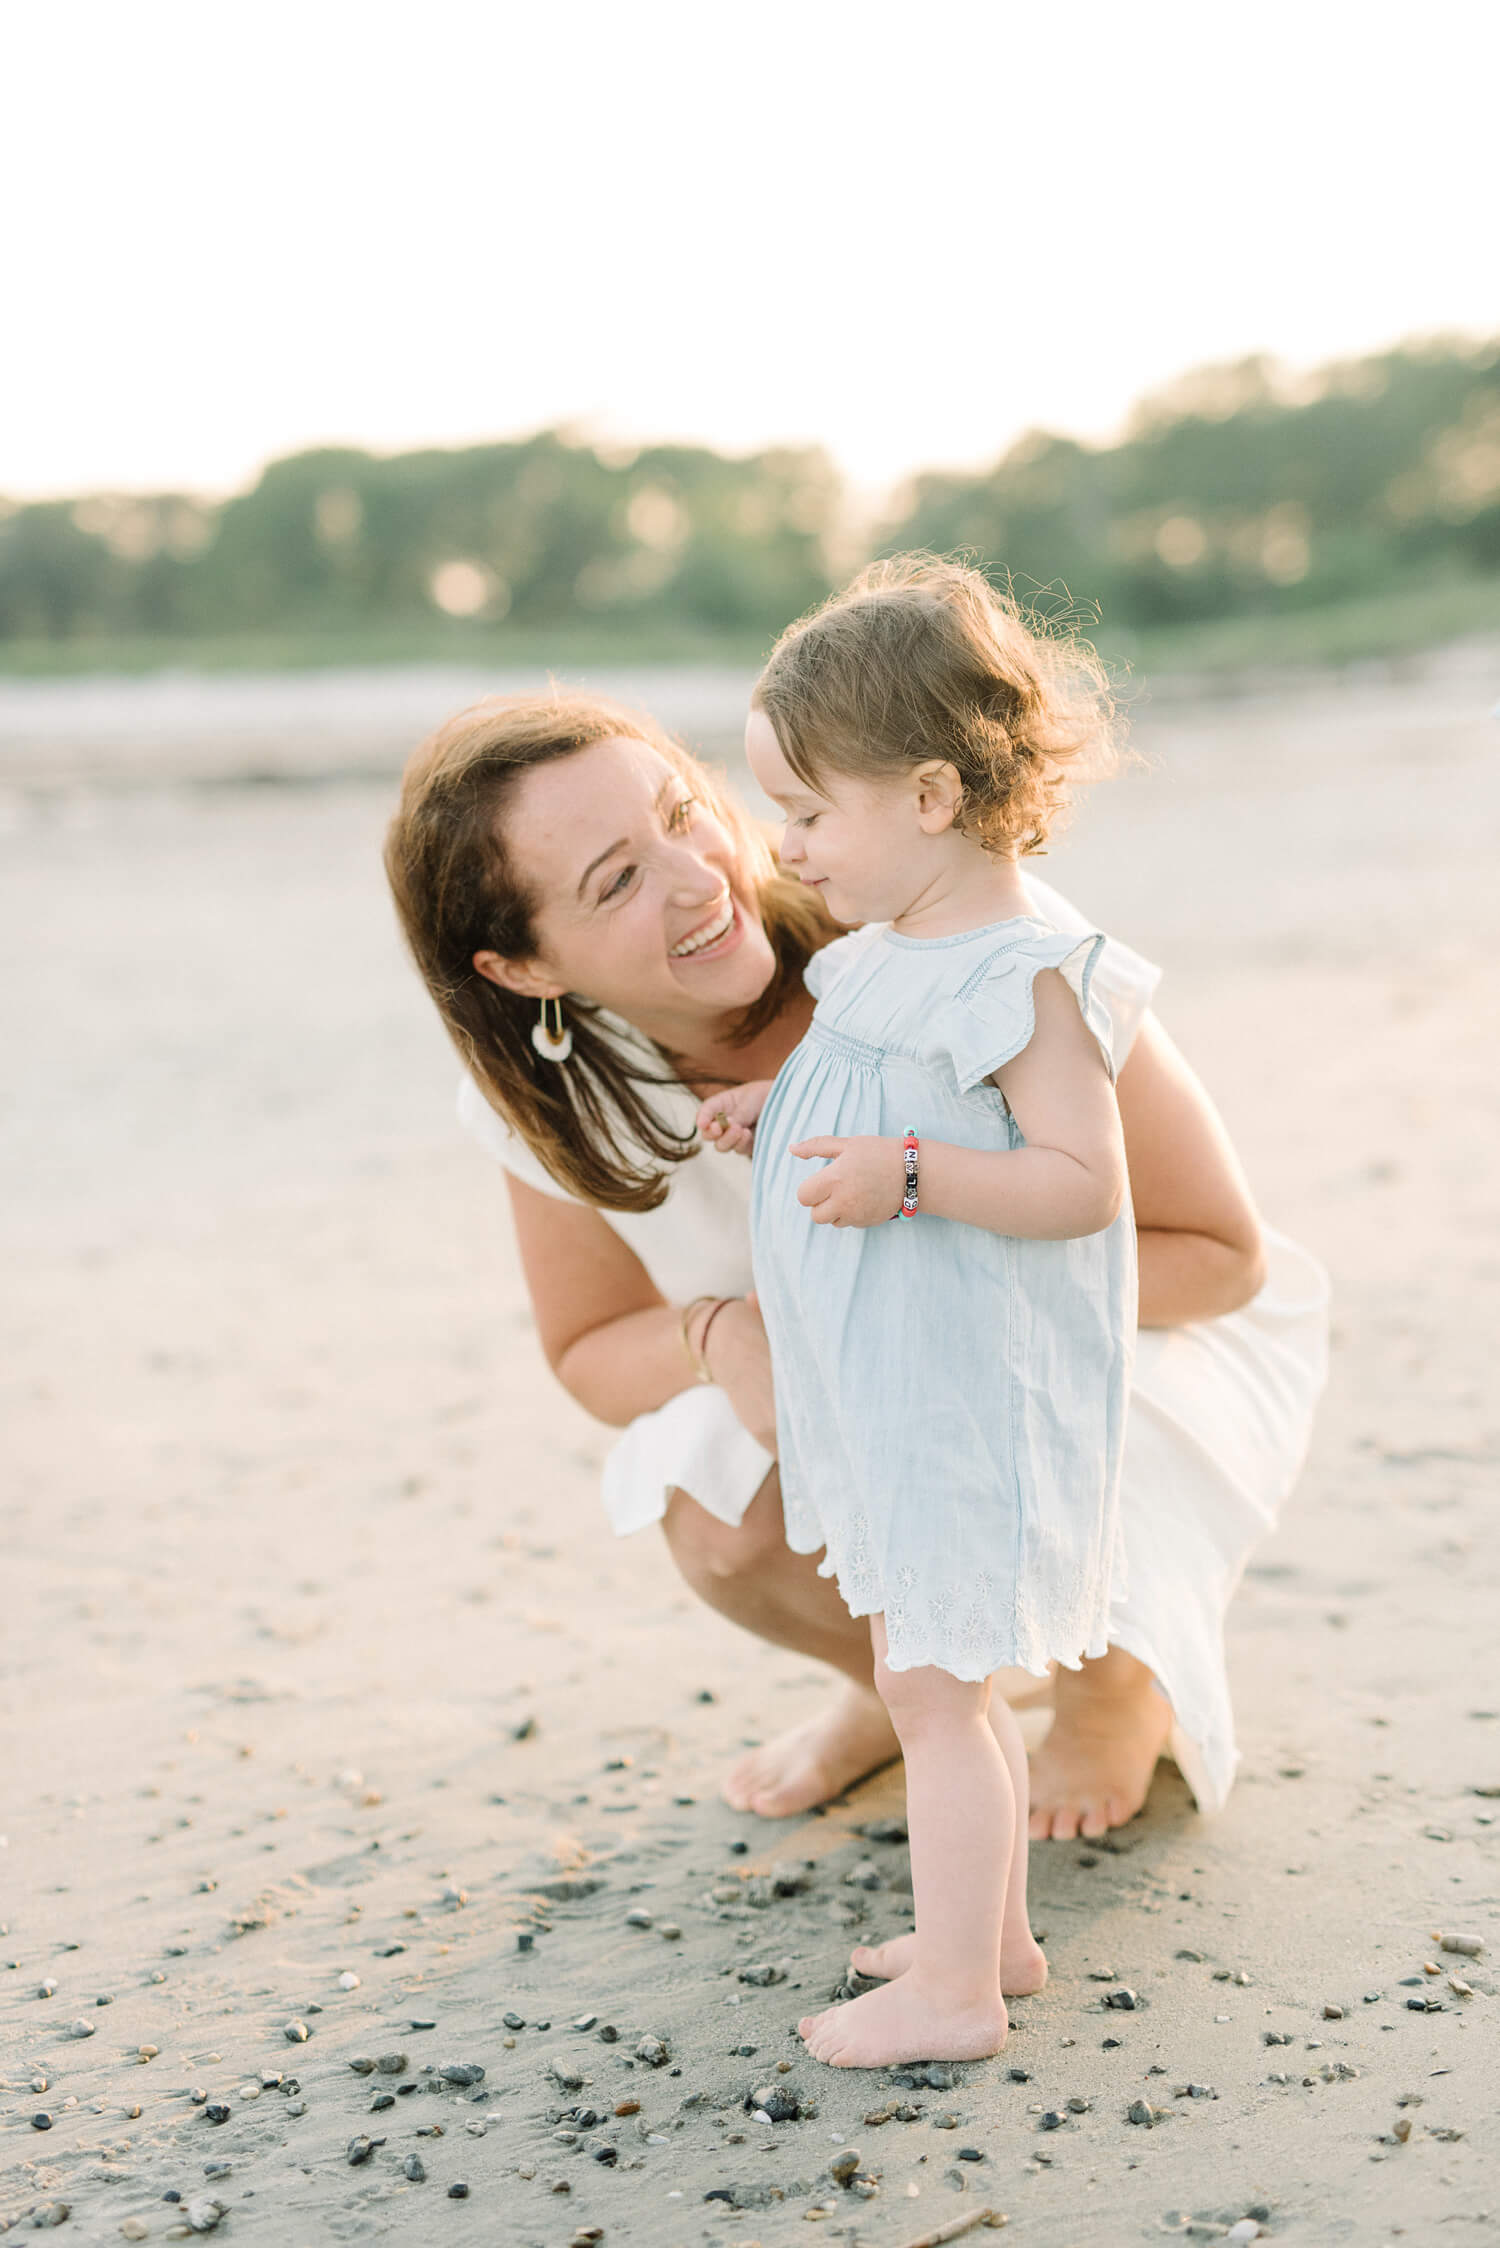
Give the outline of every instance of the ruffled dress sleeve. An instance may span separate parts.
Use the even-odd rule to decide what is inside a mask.
[[[1093,974],[1092,989],[1108,1009],[1112,1031],[1112,1046],[1116,1072],[1123,1070],[1142,1021],[1153,1001],[1163,973],[1155,963],[1115,936],[1108,935]],[[1025,873],[1026,886],[1043,918],[1059,931],[1092,934],[1092,924],[1061,892],[1039,879],[1028,866]]]
[[[837,983],[858,958],[880,934],[883,924],[866,924],[823,947],[811,956],[803,971],[804,985],[815,1000],[821,1001],[830,996]]]
[[[1035,1030],[1034,985],[1037,974],[1049,968],[1060,972],[1077,999],[1085,1021],[1098,1042],[1113,1080],[1116,1072],[1114,1036],[1109,1010],[1096,986],[1095,971],[1107,941],[1100,932],[1040,931],[1002,944],[976,967],[944,1010],[937,1028],[937,1043],[951,1061],[960,1092],[972,1091],[1027,1047]]]

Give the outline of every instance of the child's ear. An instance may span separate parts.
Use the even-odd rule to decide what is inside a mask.
[[[933,760],[917,768],[914,774],[918,820],[923,832],[933,835],[941,834],[953,825],[963,796],[963,786],[957,770],[950,762]]]

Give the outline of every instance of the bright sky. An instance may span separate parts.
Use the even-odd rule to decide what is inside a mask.
[[[738,450],[774,441],[822,441],[867,491],[923,464],[983,464],[1032,424],[1105,436],[1137,394],[1194,365],[1266,348],[1299,366],[1439,329],[1500,333],[1494,102],[1500,10],[1452,0],[1403,11],[1349,5],[999,0],[417,0],[54,0],[9,14],[0,191],[6,211],[0,493],[240,485],[270,456],[314,443],[455,444],[567,422],[622,440],[677,436]]]

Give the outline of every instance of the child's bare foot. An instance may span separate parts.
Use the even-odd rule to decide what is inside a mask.
[[[1008,2030],[1008,2015],[998,1991],[991,1998],[974,1997],[961,2006],[934,1993],[910,1972],[858,1998],[802,2020],[797,2027],[813,2057],[835,2067],[876,2068],[917,2060],[969,2060],[993,2055],[1004,2045]]]
[[[819,1714],[737,1761],[721,1789],[725,1801],[734,1808],[770,1818],[786,1817],[820,1805],[900,1754],[897,1739],[886,1709],[875,1691],[843,1681]]]
[[[1027,1996],[1037,1994],[1046,1984],[1048,1971],[1044,1952],[1030,1937],[1023,1946],[1002,1946],[1000,1966],[1000,1989],[1005,1996]],[[916,1938],[913,1932],[878,1946],[856,1946],[851,1955],[851,1966],[859,1975],[892,1981],[909,1970],[915,1953]]]
[[[1172,1707],[1155,1687],[1148,1667],[1114,1647],[1105,1656],[1087,1662],[1078,1673],[1059,1667],[1055,1679],[1055,1718],[1031,1764],[1029,1833],[1031,1840],[1096,1838],[1133,1818],[1143,1805],[1172,1724]]]

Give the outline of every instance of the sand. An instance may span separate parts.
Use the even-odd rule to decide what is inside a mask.
[[[393,938],[375,856],[391,788],[302,714],[277,721],[302,780],[249,787],[223,736],[125,752],[73,726],[65,776],[0,723],[7,770],[5,1047],[6,1757],[0,1860],[0,2228],[67,2209],[67,2237],[166,2239],[193,2214],[264,2248],[463,2239],[550,2248],[598,2226],[610,2248],[774,2248],[818,2221],[838,2240],[895,2248],[987,2208],[1044,2248],[1212,2236],[1242,2219],[1304,2243],[1478,2240],[1497,2222],[1500,1725],[1493,1502],[1500,1424],[1491,1365],[1499,1293],[1495,681],[1461,661],[1403,681],[1372,677],[1140,714],[1154,769],[1104,794],[1047,872],[1168,968],[1161,1009],[1223,1103],[1269,1215],[1332,1263],[1338,1298],[1334,1380],[1305,1479],[1235,1601],[1230,1648],[1245,1764],[1227,1811],[1204,1822],[1165,1765],[1143,1816],[1107,1843],[1036,1847],[1032,1889],[1053,1979],[1016,2013],[1009,2050],[934,2086],[816,2068],[791,2025],[839,1985],[849,1944],[906,1924],[906,1850],[856,1830],[901,1813],[898,1773],[812,1818],[767,1826],[716,1801],[724,1760],[809,1707],[814,1670],[735,1633],[685,1594],[656,1538],[607,1539],[594,1493],[606,1436],[552,1386],[531,1331],[496,1174],[453,1125],[454,1065]],[[744,2102],[772,2085],[807,2104],[797,2119],[757,2122]],[[835,2183],[828,2164],[848,2148],[877,2191]],[[406,2055],[401,2073],[357,2074],[353,2058]],[[772,1865],[800,1870],[809,1886],[776,1896]]]

